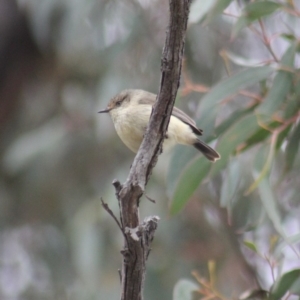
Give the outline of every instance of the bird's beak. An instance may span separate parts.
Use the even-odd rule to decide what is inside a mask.
[[[99,113],[107,113],[112,109],[109,108],[104,109],[97,112]]]

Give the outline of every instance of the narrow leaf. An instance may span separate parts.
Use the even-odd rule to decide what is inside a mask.
[[[207,137],[210,140],[214,138],[215,138],[215,121],[219,112],[218,106],[213,106],[215,107],[207,108],[208,109],[202,111],[201,113],[201,117],[197,120],[197,126],[203,130],[203,138],[206,140]]]
[[[258,108],[258,113],[263,115],[270,116],[275,112],[281,104],[285,101],[286,97],[290,90],[292,85],[292,80],[293,78],[292,73],[284,70],[280,70],[275,77],[271,88],[266,98]],[[296,44],[292,44],[287,50],[282,58],[281,65],[286,67],[293,68],[296,49]]]
[[[218,0],[216,1],[215,1],[214,5],[210,11],[208,13],[206,19],[205,17],[205,22],[206,24],[211,21],[214,17],[222,13],[229,5],[232,1],[233,0]]]
[[[300,121],[295,127],[293,130],[293,131],[288,139],[288,141],[285,153],[286,161],[287,165],[287,169],[290,170],[292,167],[296,156],[299,150],[300,138]]]
[[[220,199],[220,203],[221,207],[231,208],[234,199],[240,182],[241,177],[240,176],[240,165],[238,160],[235,160],[231,162],[227,168],[226,176],[223,181],[221,191]]]
[[[197,156],[198,158],[199,156],[199,152],[198,152],[192,147],[187,147],[183,145],[178,145],[174,150],[170,161],[168,173],[167,178],[167,192],[170,198],[171,198],[173,194],[179,179],[182,175],[182,173],[189,162]]]
[[[269,1],[257,1],[259,2],[254,2],[250,3],[245,7],[244,11],[247,17],[252,21],[254,21],[258,19],[271,14],[282,6],[281,4],[275,2]]]
[[[288,103],[286,105],[283,114],[284,112],[284,119],[288,119],[295,115],[295,111],[296,112],[299,110],[300,106],[300,90],[299,93],[296,92],[292,94],[292,95],[289,99]],[[300,81],[299,81],[295,83],[296,85],[297,83],[300,88]]]
[[[175,214],[179,212],[184,206],[190,198],[203,179],[207,176],[211,167],[211,163],[205,157],[201,156],[202,157],[198,157],[190,162],[182,173],[179,181],[176,187],[171,204],[170,210],[171,214]]]
[[[268,175],[274,158],[275,148],[277,140],[277,135],[273,135],[271,141],[270,149],[268,155],[267,159],[263,165],[263,166],[259,174],[256,179],[250,187],[246,190],[245,195],[248,195],[255,190],[261,181]]]
[[[234,25],[232,31],[231,37],[232,39],[236,37],[241,31],[249,25],[251,24],[251,22],[249,18],[247,16],[243,15],[241,16],[240,16]]]
[[[256,245],[252,242],[248,241],[244,241],[243,244],[248,248],[256,253],[258,253]]]
[[[218,126],[216,127],[215,132],[217,137],[224,133],[225,131],[241,118],[246,115],[253,111],[254,107],[255,106],[252,106],[248,108],[235,111],[225,120]]]
[[[277,127],[282,125],[282,123],[277,121],[272,121],[272,122],[265,124],[264,125],[268,128],[260,127],[245,143],[245,148],[243,148],[243,150],[248,148],[265,140],[270,136],[272,132],[268,129],[274,129]],[[259,123],[259,120],[258,121]]]
[[[249,25],[253,22],[259,19],[268,15],[269,15],[282,6],[281,4],[270,1],[263,1],[259,2],[252,2],[245,6],[243,13],[239,18],[235,24],[233,28],[232,36],[234,37],[243,29]]]
[[[211,174],[212,176],[216,175],[219,171],[225,167],[230,156],[237,148],[241,144],[247,140],[251,135],[258,130],[259,126],[257,122],[256,116],[252,114],[249,114],[239,120],[235,123],[226,131],[224,135],[220,137],[218,142],[217,149],[221,155],[221,159],[214,164],[211,170]]]
[[[264,62],[260,59],[249,58],[243,57],[235,53],[228,50],[224,50],[224,53],[226,56],[228,58],[234,63],[237,65],[250,68],[257,67],[261,65],[265,65],[265,62]]]
[[[204,115],[211,109],[222,102],[226,98],[235,94],[240,90],[246,87],[251,86],[265,79],[270,75],[273,70],[270,66],[263,66],[262,67],[258,67],[244,70],[220,82],[211,89],[201,100],[201,102],[197,111],[197,115]]]
[[[276,201],[271,187],[269,183],[268,178],[264,177],[260,182],[258,186],[258,190],[260,195],[261,200],[268,216],[272,222],[274,227],[279,234],[285,239],[286,239],[286,235],[281,224],[281,220]],[[254,177],[257,178],[259,174],[255,172]]]
[[[292,245],[300,243],[300,233],[297,233],[297,234],[287,237],[287,239],[280,242],[277,246],[273,254],[274,254],[275,260],[278,257],[282,256],[283,253],[282,252],[286,246]]]
[[[189,280],[184,279],[180,279],[176,284],[173,291],[173,300],[191,300],[193,299],[192,294],[195,291],[199,289],[198,285],[193,282]]]
[[[197,1],[193,1],[191,5],[189,18],[188,22],[191,24],[192,23],[197,23],[202,21],[202,20],[209,11],[213,6],[215,4],[216,0],[195,0]]]
[[[281,298],[291,289],[297,290],[297,284],[299,289],[300,271],[300,269],[296,269],[286,273],[277,280],[272,288],[270,296],[270,299],[275,300],[277,300]]]

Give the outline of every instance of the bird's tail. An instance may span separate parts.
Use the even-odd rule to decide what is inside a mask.
[[[214,162],[222,157],[213,149],[203,142],[198,139],[197,139],[195,143],[193,145],[196,149],[200,151],[207,159],[213,162]]]

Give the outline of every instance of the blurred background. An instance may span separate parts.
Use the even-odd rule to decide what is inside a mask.
[[[157,94],[160,81],[160,61],[168,19],[168,1],[154,0],[44,0],[0,0],[0,142],[1,166],[0,181],[0,300],[23,299],[119,299],[120,289],[118,270],[121,266],[122,237],[114,221],[103,209],[100,202],[101,197],[118,216],[118,207],[111,182],[116,178],[122,182],[126,180],[134,156],[118,138],[108,115],[98,115],[97,111],[105,107],[109,99],[125,88],[141,88]],[[208,181],[204,180],[192,195],[191,199],[179,213],[171,214],[169,209],[176,183],[175,176],[191,157],[200,157],[196,151],[178,147],[174,153],[161,156],[146,190],[147,195],[156,200],[155,205],[143,197],[141,205],[141,216],[159,215],[160,219],[148,264],[145,294],[145,299],[171,299],[174,285],[181,277],[197,282],[194,271],[202,278],[215,277],[214,281],[219,290],[228,297],[236,297],[245,290],[260,287],[268,289],[274,280],[272,261],[262,259],[241,244],[241,240],[248,239],[258,244],[263,254],[269,252],[269,247],[278,241],[271,221],[267,219],[263,206],[255,194],[246,199],[235,194],[229,209],[228,204],[220,206],[220,196],[225,174],[235,173],[236,164],[246,167],[260,147],[235,156],[238,163],[234,163]],[[202,1],[196,1],[192,7],[187,37],[182,82],[176,105],[195,118],[201,116],[195,114],[201,99],[211,87],[234,71],[239,70],[247,63],[270,60],[273,56],[254,32],[242,32],[232,39],[232,28],[240,7],[234,3],[229,6],[226,14],[220,15],[221,10],[209,15],[209,9],[199,7]],[[299,199],[297,195],[300,180],[296,165],[291,177],[281,178],[280,196],[285,200],[280,207],[280,214],[285,220],[288,234],[299,234]],[[218,115],[211,125],[212,130],[238,109],[248,109],[254,97],[239,94],[232,100],[219,106]],[[266,26],[272,29],[271,35],[282,29],[290,20],[274,15]],[[277,56],[281,57],[288,45],[287,41],[277,40],[272,45]],[[299,261],[290,247],[284,255],[288,258],[291,266],[299,266]],[[247,60],[231,55],[236,64],[229,64],[225,51],[252,58]],[[263,95],[264,88],[256,84],[251,87],[251,92]],[[254,180],[250,175],[239,173],[248,183]],[[208,140],[215,146],[217,136],[211,133]],[[205,14],[210,16],[209,22],[203,24],[202,18]],[[181,156],[183,164],[175,164]]]

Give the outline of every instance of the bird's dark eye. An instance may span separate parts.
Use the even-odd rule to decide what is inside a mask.
[[[121,101],[117,101],[116,104],[116,106],[120,106],[121,105]]]

